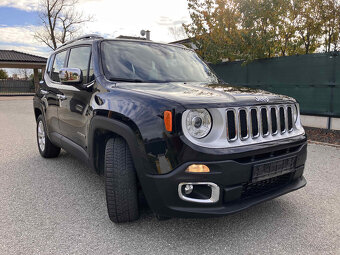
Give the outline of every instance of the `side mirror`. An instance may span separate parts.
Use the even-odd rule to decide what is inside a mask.
[[[82,81],[82,71],[78,68],[61,68],[59,72],[59,78],[61,83],[68,84],[80,84]]]

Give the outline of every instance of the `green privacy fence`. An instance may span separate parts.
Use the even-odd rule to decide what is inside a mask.
[[[333,52],[329,53],[322,53],[294,56],[257,60],[246,65],[240,61],[211,65],[215,71],[225,82],[239,86],[244,86],[261,89],[276,93],[287,95],[295,98],[300,103],[301,113],[308,115],[315,115],[340,117],[340,56],[339,52]]]
[[[35,91],[34,82],[30,80],[12,80],[0,79],[0,95],[3,94],[17,94],[34,93]]]

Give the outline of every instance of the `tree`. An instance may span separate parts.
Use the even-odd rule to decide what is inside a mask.
[[[296,38],[297,30],[297,20],[299,13],[299,7],[295,1],[285,0],[281,0],[280,4],[281,6],[281,10],[278,16],[277,27],[276,39],[277,55],[279,56],[283,56],[295,54],[303,54],[303,51],[301,47],[302,43]]]
[[[38,71],[38,79],[39,81],[42,80],[42,72],[40,71]],[[32,80],[33,82],[34,78],[34,74],[32,73],[31,73],[28,78],[28,80]]]
[[[72,39],[77,33],[81,25],[92,20],[91,16],[86,16],[81,12],[75,11],[75,7],[78,3],[78,0],[41,0],[40,4],[41,8],[39,14],[39,18],[42,25],[42,29],[35,32],[35,38],[39,41],[43,43],[53,50],[57,48],[58,44],[62,44],[66,42],[66,40]]]
[[[312,53],[320,46],[321,29],[322,23],[320,11],[320,0],[298,0],[297,3],[299,10],[299,14],[297,18],[297,25],[298,37],[300,41],[304,48],[305,54]]]
[[[184,29],[183,26],[173,26],[168,28],[169,32],[169,33],[174,39],[176,41],[183,39],[187,38],[186,37],[186,34]]]
[[[224,60],[242,59],[249,62],[255,59],[298,54],[309,54],[321,49],[321,43],[327,51],[334,50],[340,42],[339,34],[340,26],[340,15],[339,0],[217,0],[187,0],[191,20],[191,24],[182,24],[189,38],[193,38],[195,44],[198,48],[198,53],[206,60],[210,62],[217,62]]]
[[[0,79],[8,79],[8,75],[6,70],[0,69]]]
[[[240,40],[240,32],[238,28],[240,15],[238,11],[236,2],[232,0],[228,1],[222,0],[207,0],[203,1],[197,0],[188,0],[188,6],[192,23],[187,25],[183,24],[184,29],[189,37],[193,38],[193,41],[197,48],[198,53],[206,60],[210,62],[217,62],[226,57],[229,60],[233,60],[239,57],[239,50],[237,46]]]
[[[19,69],[17,70],[20,77],[26,80],[28,80],[30,75],[32,72],[31,70],[24,68],[23,69]]]
[[[257,58],[270,58],[279,54],[278,40],[280,17],[285,14],[286,10],[284,0],[279,0],[275,1],[271,0],[258,0],[250,1],[238,0],[239,5],[239,9],[242,14],[242,18],[240,21],[240,25],[242,29],[243,44],[241,44],[243,53],[245,59],[250,60]]]
[[[337,47],[339,43],[340,23],[340,5],[339,0],[324,0],[320,2],[320,12],[322,21],[321,30],[321,31],[323,35],[323,45],[325,49],[326,52],[330,52],[332,50],[337,50]]]

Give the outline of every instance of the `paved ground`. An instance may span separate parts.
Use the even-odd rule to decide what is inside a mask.
[[[35,138],[35,126],[31,98],[13,98],[9,100],[0,99],[0,254],[168,254],[228,254],[340,254],[340,149],[318,145],[310,145],[305,176],[309,182],[306,188],[254,207],[243,212],[222,218],[198,219],[174,219],[160,222],[156,220],[148,209],[144,207],[140,221],[128,224],[116,225],[110,222],[106,213],[103,179],[64,151],[59,158],[47,160],[40,157],[37,148]]]

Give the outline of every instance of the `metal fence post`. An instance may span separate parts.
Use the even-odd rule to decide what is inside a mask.
[[[330,115],[332,115],[334,114],[334,106],[333,108],[334,102],[334,91],[336,80],[336,62],[338,54],[337,52],[332,52],[334,53],[330,53],[330,57],[332,58],[332,71],[331,84],[329,84],[331,96],[330,94]],[[332,117],[330,116],[328,118],[328,128],[330,131],[331,127],[331,121]]]

